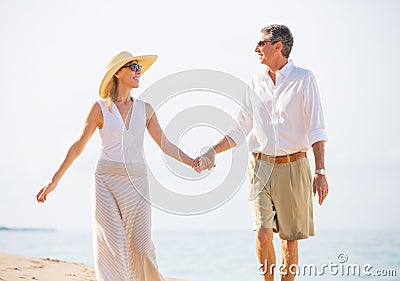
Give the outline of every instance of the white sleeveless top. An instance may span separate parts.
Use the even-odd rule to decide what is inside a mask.
[[[127,130],[123,119],[118,109],[113,102],[110,108],[111,112],[108,108],[106,100],[99,100],[98,103],[101,108],[103,116],[103,127],[99,130],[102,141],[102,148],[99,160],[105,160],[123,163],[145,164],[143,153],[143,142],[146,123],[146,119],[145,102],[134,98],[133,106],[130,118],[127,122],[129,125]]]

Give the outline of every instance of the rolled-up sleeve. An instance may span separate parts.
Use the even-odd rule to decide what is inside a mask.
[[[322,106],[318,86],[315,77],[311,72],[309,78],[305,81],[307,81],[304,89],[304,99],[305,115],[307,127],[307,134],[309,141],[310,145],[314,144],[315,142],[328,140],[326,132]]]
[[[249,86],[247,86],[240,106],[234,119],[231,127],[226,134],[234,141],[237,146],[239,146],[245,141],[247,136],[253,128],[252,107],[251,103],[250,92],[251,92]]]

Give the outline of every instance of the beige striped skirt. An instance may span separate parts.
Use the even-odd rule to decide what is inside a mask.
[[[149,196],[147,169],[145,165],[137,164],[127,164],[110,161],[99,160],[96,169],[92,200],[93,214],[93,245],[95,269],[97,281],[155,281],[164,280],[158,270],[154,246],[151,237],[151,205],[147,200]]]

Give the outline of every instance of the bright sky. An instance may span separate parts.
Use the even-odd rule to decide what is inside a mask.
[[[153,83],[166,76],[180,71],[201,68],[223,71],[245,81],[254,73],[264,69],[259,64],[254,49],[261,28],[271,23],[283,23],[291,29],[295,39],[291,57],[297,65],[313,70],[317,78],[325,112],[329,141],[326,146],[326,164],[330,189],[330,196],[321,208],[314,200],[316,228],[400,228],[398,217],[400,190],[397,180],[400,163],[400,132],[397,124],[400,100],[397,87],[400,43],[399,1],[308,1],[176,1],[42,1],[13,1],[1,0],[0,5],[0,90],[4,102],[0,112],[3,136],[0,141],[2,152],[0,187],[0,225],[19,227],[54,227],[60,229],[91,229],[90,187],[93,171],[99,154],[100,140],[96,133],[81,156],[68,171],[45,205],[38,205],[35,200],[37,190],[47,183],[63,159],[69,147],[79,134],[90,105],[98,99],[98,87],[108,60],[120,51],[127,50],[135,54],[159,54],[159,59],[142,78],[140,88],[133,93],[137,96]],[[217,210],[198,216],[177,216],[154,209],[153,229],[251,229],[251,216],[244,186],[229,202]],[[196,154],[204,146],[213,144],[220,137],[204,129],[204,138],[193,136],[197,143],[183,142],[183,150]],[[151,155],[149,164],[155,166],[160,153],[151,139],[146,138],[146,146]],[[215,173],[224,172],[231,153],[218,156]],[[171,114],[163,110],[158,117],[163,127],[167,126]],[[175,183],[174,176],[160,173],[166,182]],[[184,109],[188,105],[180,100],[175,107]]]

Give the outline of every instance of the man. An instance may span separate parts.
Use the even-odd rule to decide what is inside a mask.
[[[249,80],[243,103],[238,115],[236,126],[231,130],[214,146],[202,155],[198,171],[213,168],[216,154],[241,144],[250,132],[249,149],[252,155],[249,168],[250,188],[250,199],[256,234],[256,252],[265,281],[274,280],[274,268],[276,260],[273,244],[273,232],[279,233],[282,248],[281,280],[294,280],[298,258],[298,240],[307,238],[314,235],[312,195],[318,194],[318,201],[321,206],[328,194],[328,184],[325,176],[324,155],[324,143],[327,139],[318,89],[315,78],[311,71],[295,66],[289,57],[293,44],[292,34],[286,26],[274,24],[261,29],[261,39],[255,49],[261,63],[267,66],[266,71],[256,74]],[[316,169],[313,180],[312,178],[306,153],[312,146]]]

